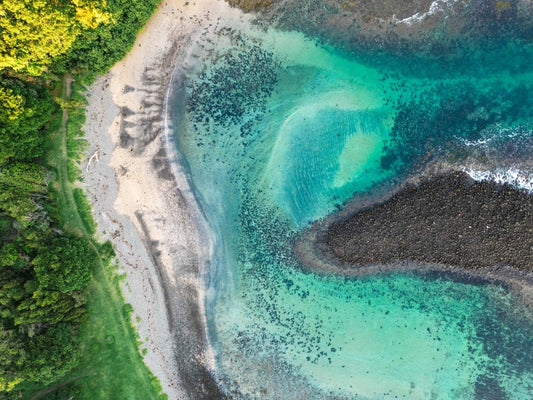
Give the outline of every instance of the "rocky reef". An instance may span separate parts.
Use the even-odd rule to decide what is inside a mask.
[[[361,52],[392,54],[417,54],[421,56],[448,57],[463,56],[471,51],[472,46],[483,46],[490,50],[496,43],[512,40],[529,41],[533,34],[533,6],[531,1],[525,0],[340,0],[312,0],[304,2],[297,0],[274,0],[269,8],[261,13],[268,24],[273,24],[285,29],[302,31],[311,36],[319,37],[322,41],[355,53],[361,56]]]
[[[231,5],[239,8],[244,11],[248,11],[265,9],[271,6],[274,0],[225,0]]]
[[[458,172],[447,174],[424,180],[418,185],[409,185],[384,202],[364,208],[342,220],[330,224],[317,238],[316,249],[329,260],[345,266],[354,266],[407,260],[456,266],[471,269],[508,265],[522,270],[533,271],[533,197],[525,191],[515,189],[507,185],[473,181],[465,174]]]

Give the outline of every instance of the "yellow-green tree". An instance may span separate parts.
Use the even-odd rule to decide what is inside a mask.
[[[76,18],[80,24],[84,27],[89,28],[95,28],[102,23],[106,24],[112,21],[112,14],[105,11],[107,5],[105,0],[100,3],[96,1],[90,0],[72,0],[72,2],[75,6],[76,12]]]
[[[21,95],[14,92],[12,88],[0,87],[0,121],[5,122],[16,120],[24,111],[23,104],[24,106],[24,99]]]
[[[0,6],[0,68],[10,68],[16,71],[25,72],[31,75],[40,75],[54,57],[66,53],[69,49],[79,32],[79,28],[71,8],[67,5],[60,7],[44,0],[6,0]]]
[[[4,0],[0,5],[0,69],[9,68],[15,71],[35,76],[40,75],[55,58],[68,52],[79,33],[84,29],[94,28],[100,24],[111,21],[111,14],[104,12],[106,2],[81,0],[66,1],[40,0]]]

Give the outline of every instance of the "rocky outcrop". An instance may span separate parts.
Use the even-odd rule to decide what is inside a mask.
[[[344,265],[363,265],[407,260],[458,266],[464,268],[481,268],[499,265],[508,265],[522,270],[533,271],[533,196],[522,190],[518,190],[506,185],[499,185],[488,182],[475,182],[464,174],[458,172],[439,176],[424,181],[416,186],[408,186],[386,201],[361,210],[344,220],[332,223],[317,238],[316,248],[332,261]]]

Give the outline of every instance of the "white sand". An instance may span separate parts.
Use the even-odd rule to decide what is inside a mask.
[[[183,69],[193,61],[192,51],[209,24],[222,23],[234,26],[247,17],[220,0],[201,0],[185,5],[185,1],[169,0],[163,2],[138,37],[132,51],[105,76],[98,79],[89,90],[87,120],[84,129],[90,146],[83,165],[84,183],[102,239],[109,239],[114,243],[121,271],[126,273],[123,288],[125,300],[134,307],[133,317],[140,338],[148,352],[144,358],[147,365],[160,380],[164,391],[172,399],[188,398],[179,369],[178,355],[200,349],[199,354],[191,355],[212,370],[214,366],[214,357],[206,343],[203,283],[202,272],[208,263],[212,253],[213,242],[177,157],[167,139],[165,131],[165,101],[173,67],[178,62]],[[177,327],[186,326],[191,313],[203,322],[203,337],[187,338]],[[133,138],[127,148],[120,145],[120,131],[125,131]],[[197,304],[196,310],[190,310],[190,304]]]

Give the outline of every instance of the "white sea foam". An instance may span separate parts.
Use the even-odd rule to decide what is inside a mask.
[[[410,26],[414,23],[418,23],[422,21],[428,17],[445,11],[450,8],[460,0],[434,0],[431,4],[427,12],[421,13],[418,12],[411,16],[400,20],[395,21],[396,24],[405,24]]]
[[[497,139],[505,138],[512,139],[524,134],[523,128],[522,130],[521,127],[515,128],[504,128],[500,127],[495,133],[489,136],[475,140],[470,140],[458,137],[455,138],[466,146],[471,147],[483,146]]]
[[[489,143],[494,140],[495,137],[487,137],[489,138],[485,138],[476,140],[469,140],[461,138],[459,139],[465,146],[472,147],[481,146]]]
[[[513,167],[506,169],[499,168],[494,170],[478,170],[468,167],[463,167],[463,171],[476,181],[491,181],[502,184],[507,183],[517,188],[524,189],[533,194],[533,173],[521,170],[517,168]]]

